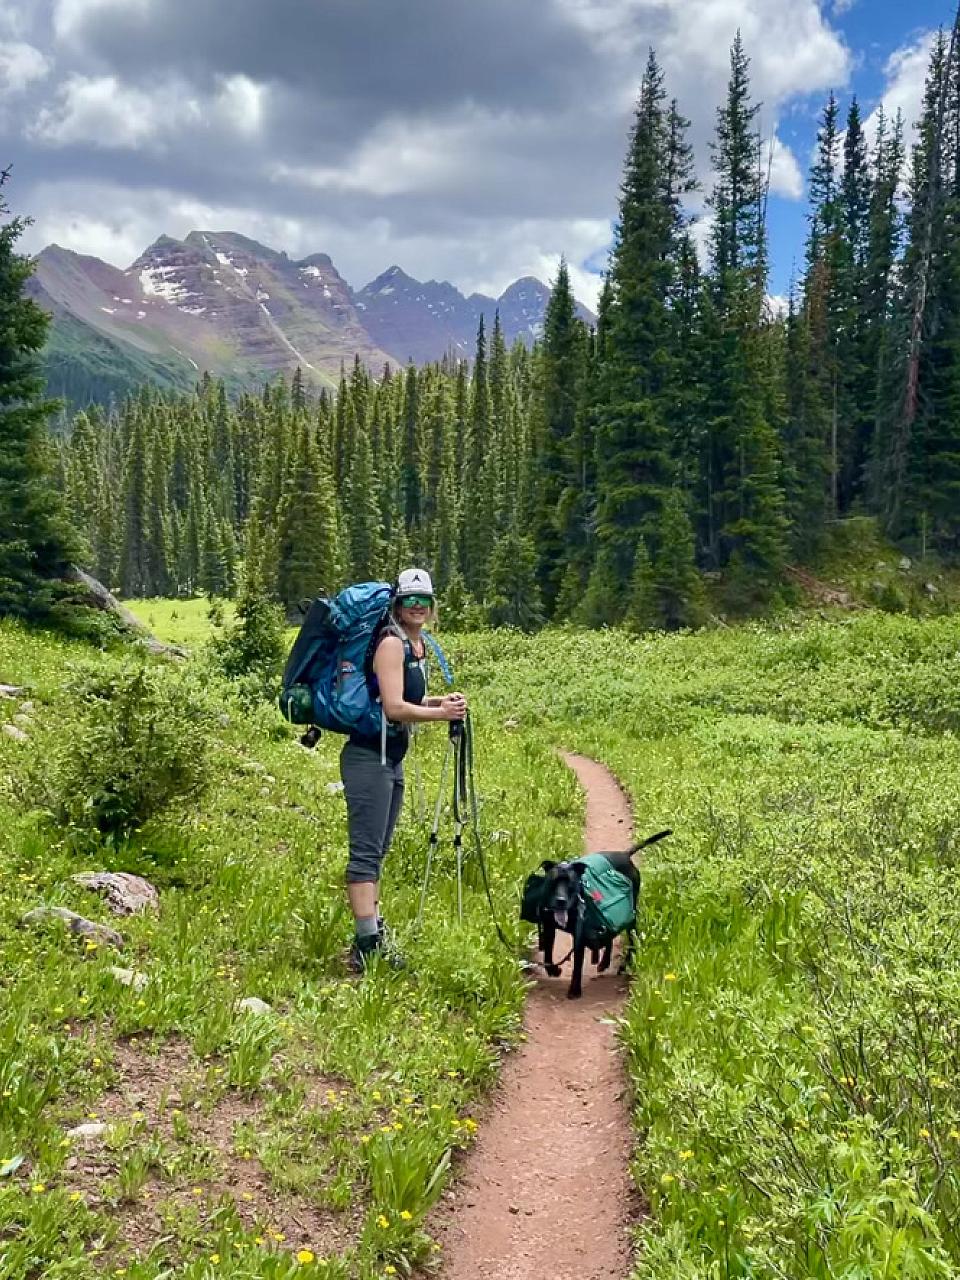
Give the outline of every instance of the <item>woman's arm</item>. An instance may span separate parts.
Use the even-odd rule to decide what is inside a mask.
[[[408,723],[430,721],[448,721],[464,718],[466,705],[461,695],[449,695],[440,699],[433,698],[422,704],[407,703],[403,698],[404,652],[403,642],[398,636],[388,635],[381,640],[374,655],[373,668],[377,678],[382,706],[388,719],[396,723]]]

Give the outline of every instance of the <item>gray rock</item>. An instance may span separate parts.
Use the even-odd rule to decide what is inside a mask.
[[[899,561],[899,568],[904,571],[910,570],[912,563],[910,558],[906,556],[902,556]]]
[[[27,735],[21,728],[14,724],[10,723],[5,723],[2,727],[3,734],[17,743],[25,743],[29,740]]]
[[[259,1015],[272,1013],[272,1006],[268,1003],[256,997],[245,997],[238,1002],[237,1007],[238,1011],[253,1013]]]
[[[72,1139],[85,1141],[102,1138],[107,1133],[108,1125],[102,1122],[86,1122],[68,1131],[67,1136]]]
[[[0,697],[11,698],[15,698],[24,693],[25,689],[23,687],[6,684],[0,684]]]
[[[258,775],[262,775],[267,773],[266,766],[257,761],[250,760],[241,763],[240,768],[243,772]]]
[[[159,896],[157,890],[144,878],[129,873],[117,872],[86,872],[73,875],[70,879],[83,887],[100,893],[106,897],[109,906],[117,915],[131,915],[149,910],[156,911],[159,907]]]
[[[32,715],[35,710],[35,704],[30,700],[20,703],[20,712]]]
[[[336,781],[326,784],[325,789],[326,793],[330,795],[340,794],[344,789],[344,784],[341,782]]]
[[[226,713],[220,713],[217,718],[218,723],[221,727],[226,728],[230,726],[232,722],[230,716]]]
[[[149,984],[149,978],[145,974],[129,969],[117,966],[110,966],[108,971],[121,985],[132,987],[134,991],[140,992]]]
[[[923,589],[928,596],[932,597],[938,594],[939,590],[933,582],[926,582]]]
[[[76,935],[87,938],[100,944],[112,946],[119,949],[124,945],[121,935],[109,927],[87,919],[65,908],[42,906],[27,913],[23,918],[23,923],[39,925],[43,925],[52,920],[62,921]]]
[[[24,729],[31,728],[34,722],[28,714],[21,712],[14,715],[13,719],[13,723]]]

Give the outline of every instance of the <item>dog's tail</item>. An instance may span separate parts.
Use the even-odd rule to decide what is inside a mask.
[[[641,850],[655,843],[672,834],[672,829],[665,829],[632,846],[628,851],[631,857]]]

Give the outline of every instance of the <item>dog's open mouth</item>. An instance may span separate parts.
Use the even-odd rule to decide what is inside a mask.
[[[561,928],[566,928],[567,926],[569,912],[567,908],[561,909],[554,909],[553,915],[557,926]]]

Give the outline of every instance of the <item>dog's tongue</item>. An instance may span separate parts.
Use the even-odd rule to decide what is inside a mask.
[[[561,911],[555,909],[554,914],[556,924],[561,928],[565,928],[567,924],[568,912],[565,910]]]

